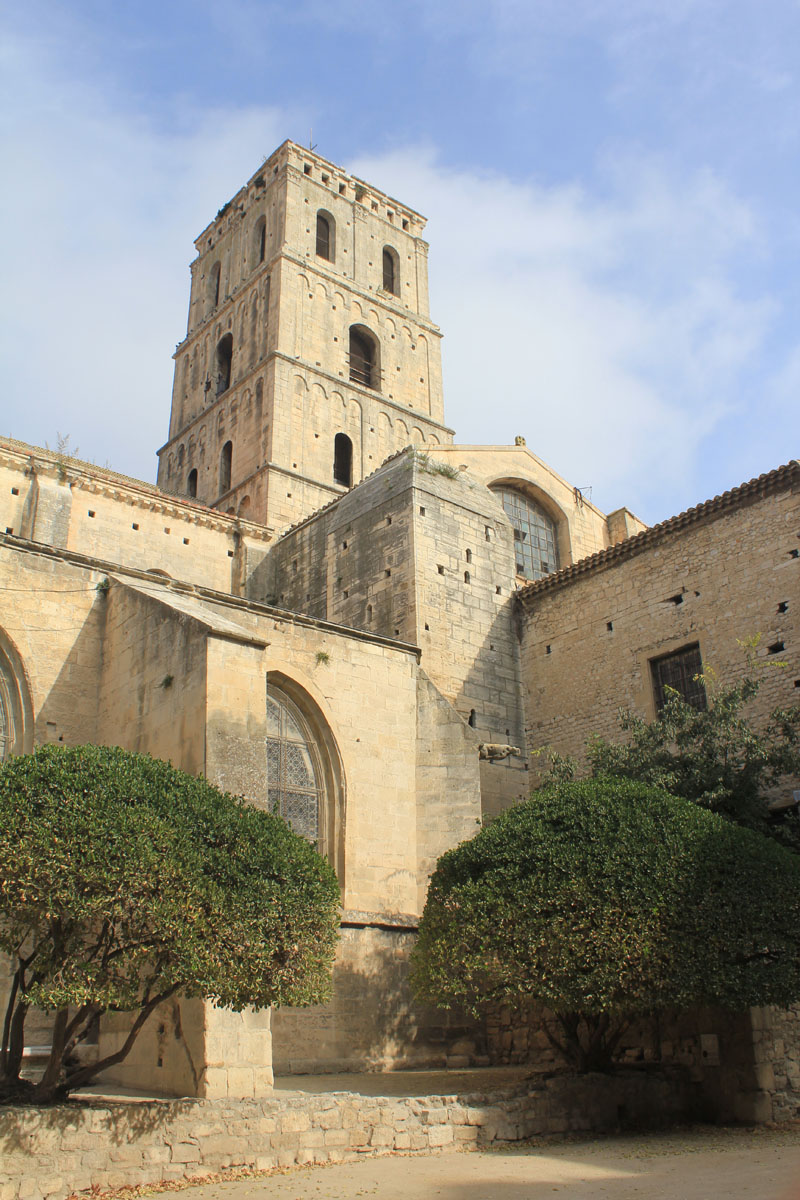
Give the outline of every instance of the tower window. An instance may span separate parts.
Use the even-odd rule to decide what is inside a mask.
[[[216,387],[216,395],[219,396],[230,388],[232,365],[232,355],[233,343],[232,334],[228,333],[221,339],[216,348],[215,360],[217,382]]]
[[[558,560],[555,523],[537,504],[522,493],[499,487],[496,492],[513,527],[516,574],[526,579],[535,580],[558,570]]]
[[[399,295],[398,261],[396,253],[391,247],[384,247],[382,259],[383,261],[383,289],[387,292],[394,295]]]
[[[209,297],[214,308],[219,304],[221,266],[218,262],[212,267],[209,279]]]
[[[231,486],[232,452],[232,442],[229,440],[223,445],[220,456],[219,487],[219,491],[221,495],[229,491]]]
[[[189,472],[187,480],[187,495],[191,498],[196,498],[197,494],[198,478],[198,473],[196,467]]]
[[[352,440],[345,434],[339,433],[335,435],[334,446],[334,464],[333,473],[335,482],[346,487],[352,487]]]
[[[335,225],[333,217],[327,213],[319,210],[316,221],[316,256],[329,261],[334,261],[335,255]]]
[[[378,373],[378,361],[377,344],[370,332],[361,326],[351,326],[349,333],[349,377],[351,381],[377,390]]]
[[[266,245],[266,219],[263,215],[258,221],[255,227],[254,236],[254,247],[256,264],[263,263],[265,259]]]

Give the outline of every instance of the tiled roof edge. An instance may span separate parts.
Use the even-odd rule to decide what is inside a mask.
[[[792,461],[755,478],[592,555],[522,587],[515,593],[518,600],[525,601],[543,593],[563,586],[581,576],[611,566],[620,561],[633,557],[688,527],[719,517],[731,510],[748,505],[765,496],[785,489],[787,485],[800,480],[800,461]]]

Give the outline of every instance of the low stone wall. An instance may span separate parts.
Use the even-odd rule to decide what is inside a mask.
[[[693,1115],[693,1095],[684,1085],[643,1074],[626,1076],[577,1078],[558,1076],[500,1092],[415,1098],[375,1098],[348,1093],[316,1094],[288,1093],[259,1100],[183,1100],[109,1104],[79,1103],[46,1109],[20,1108],[0,1110],[0,1200],[63,1200],[72,1193],[209,1175],[242,1165],[264,1170],[301,1164],[338,1162],[396,1151],[424,1153],[520,1140],[537,1134],[615,1129],[621,1125],[663,1125]]]

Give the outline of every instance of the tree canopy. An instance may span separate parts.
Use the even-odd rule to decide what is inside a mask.
[[[92,1075],[124,1057],[148,1015],[158,1003],[175,993],[206,998],[231,1009],[320,1003],[329,998],[331,969],[337,941],[339,890],[332,867],[278,817],[259,810],[157,759],[111,747],[45,747],[31,755],[11,758],[0,767],[0,947],[11,959],[13,978],[0,1049],[0,1093],[12,1098],[21,1094],[19,1074],[26,1014],[31,1006],[56,1011],[52,1053],[34,1098],[45,1101],[86,1084]],[[92,1067],[68,1067],[70,1053],[105,1010],[128,1011],[136,1015],[123,1049]]]
[[[768,1003],[786,1005],[800,997],[800,961],[797,931],[800,925],[800,862],[787,850],[698,806],[642,784],[607,778],[550,785],[504,813],[470,840],[443,855],[432,878],[415,952],[414,983],[423,999],[478,1013],[497,1003],[537,1002],[554,1014],[556,1026],[550,1037],[578,1069],[608,1068],[616,1041],[629,1018],[658,1009],[713,1004],[735,1010]]]
[[[773,836],[796,848],[800,845],[798,822],[790,819],[782,825],[768,825],[767,799],[788,776],[800,773],[800,705],[775,709],[761,729],[755,729],[744,709],[760,690],[762,679],[750,676],[730,687],[711,687],[708,708],[699,709],[686,702],[677,692],[668,688],[666,701],[654,720],[649,722],[625,709],[619,714],[620,726],[627,740],[618,744],[596,735],[587,743],[587,758],[594,777],[607,775],[638,780],[685,798],[737,822]]]

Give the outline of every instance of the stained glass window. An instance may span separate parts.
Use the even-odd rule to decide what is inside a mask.
[[[519,492],[498,488],[495,493],[500,497],[505,511],[513,526],[517,575],[530,580],[536,580],[559,569],[555,525],[551,518],[535,503]]]
[[[0,761],[2,761],[7,757],[9,746],[9,720],[2,687],[0,685]]]
[[[312,736],[299,712],[289,699],[276,689],[269,687],[267,699],[267,769],[268,797],[270,808],[281,815],[296,832],[312,841],[320,850],[322,837],[320,810],[323,793],[320,770]]]

